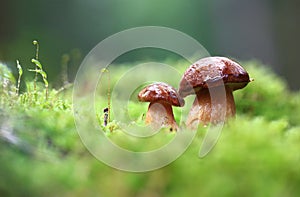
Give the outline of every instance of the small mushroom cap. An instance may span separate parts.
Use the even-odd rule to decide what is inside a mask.
[[[184,106],[184,101],[179,95],[177,91],[171,86],[165,83],[161,82],[157,82],[149,85],[139,92],[138,97],[139,101],[146,102],[158,102],[163,101],[175,106]]]
[[[223,84],[232,88],[233,91],[239,89],[244,88],[250,81],[249,76],[245,69],[236,62],[225,57],[208,57],[199,60],[189,67],[185,72],[182,78],[180,84],[179,93],[183,98],[198,91],[204,88],[222,86]]]

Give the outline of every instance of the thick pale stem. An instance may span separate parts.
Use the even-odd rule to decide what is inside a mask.
[[[194,129],[198,128],[198,124],[206,125],[209,123],[215,124],[227,121],[231,117],[235,116],[235,105],[234,98],[232,93],[232,89],[226,86],[224,87],[216,87],[208,89],[203,89],[197,92],[193,105],[189,113],[186,123],[187,127]]]
[[[174,118],[172,107],[169,103],[163,102],[152,102],[154,103],[150,103],[146,116],[146,124],[150,124],[153,129],[158,129],[162,127],[171,126],[172,131],[173,130],[177,130],[178,128],[178,126]]]

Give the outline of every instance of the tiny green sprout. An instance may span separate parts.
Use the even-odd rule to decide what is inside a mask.
[[[49,84],[47,79],[47,75],[45,71],[44,71],[41,63],[39,63],[41,62],[35,59],[30,60],[36,65],[36,69],[29,69],[29,71],[34,72],[36,73],[36,77],[38,73],[39,74],[41,75],[45,86],[46,92],[46,101],[48,98],[48,88]],[[35,90],[36,92],[36,89]]]
[[[38,69],[42,70],[43,69],[41,63],[36,59],[31,59],[31,62],[35,64]]]
[[[101,71],[102,73],[107,72],[108,72],[110,71],[106,68],[105,68],[101,69]]]
[[[21,78],[23,74],[23,70],[19,62],[19,60],[16,60],[18,72],[18,80],[16,90],[16,94],[19,95],[20,84],[21,82]]]
[[[42,71],[44,70],[36,69],[30,69],[27,71],[35,72],[41,75],[44,81],[47,81],[47,76],[46,72]],[[49,83],[47,82],[46,82],[45,85]]]

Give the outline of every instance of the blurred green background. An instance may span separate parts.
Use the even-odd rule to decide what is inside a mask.
[[[237,108],[237,119],[226,125],[217,145],[207,158],[200,160],[197,156],[204,134],[201,130],[189,148],[181,157],[171,164],[154,172],[140,173],[126,173],[111,168],[93,158],[83,145],[75,128],[72,107],[71,89],[60,92],[51,89],[49,101],[45,102],[43,83],[38,92],[38,101],[34,100],[32,89],[26,91],[17,98],[8,91],[0,88],[0,196],[140,196],[144,197],[169,196],[300,196],[300,170],[299,166],[300,132],[300,92],[290,92],[281,77],[288,82],[291,89],[297,90],[300,86],[298,76],[298,48],[300,29],[298,22],[300,18],[299,1],[243,0],[162,0],[89,0],[37,1],[5,0],[1,2],[0,21],[0,61],[5,62],[16,72],[15,60],[19,59],[24,68],[32,67],[30,60],[35,55],[35,48],[32,44],[33,38],[40,41],[40,58],[52,84],[60,80],[62,58],[64,54],[70,55],[69,70],[70,76],[74,76],[82,60],[95,45],[112,34],[130,28],[147,25],[165,26],[179,30],[195,38],[213,55],[229,56],[241,60],[255,81],[242,90],[235,92]],[[119,73],[111,78],[115,80],[121,76],[122,65],[131,65],[135,61],[148,60],[152,58],[166,62],[175,62],[176,68],[183,69],[180,61],[165,61],[170,54],[163,53],[154,55],[152,50],[141,50],[122,57],[119,61],[127,62],[116,68]],[[135,146],[123,136],[117,128],[110,137],[118,142]],[[137,118],[145,112],[140,103],[132,103],[131,109]],[[24,71],[24,77],[30,77],[29,71]],[[272,70],[264,67],[270,67],[282,77],[275,75]],[[26,85],[34,81],[32,76]],[[21,143],[14,143],[16,139]],[[254,59],[259,61],[247,61]]]
[[[299,89],[300,85],[297,74],[300,70],[298,66],[298,49],[300,30],[298,23],[300,16],[298,9],[300,5],[299,1],[295,0],[280,1],[272,0],[189,0],[185,1],[173,0],[142,0],[66,0],[62,1],[56,0],[47,1],[29,0],[25,1],[15,0],[5,0],[1,2],[0,23],[0,61],[6,62],[10,67],[15,67],[15,59],[20,59],[21,63],[29,62],[34,53],[34,48],[31,44],[32,39],[39,39],[41,47],[40,59],[45,66],[51,81],[57,81],[59,71],[61,67],[61,58],[63,54],[69,54],[71,58],[69,72],[73,77],[84,56],[98,43],[110,35],[132,27],[150,25],[170,27],[181,31],[191,36],[197,40],[213,55],[229,56],[242,60],[257,59],[270,66],[288,81],[291,89]],[[136,53],[122,60],[124,61],[140,60],[148,57],[148,52]]]

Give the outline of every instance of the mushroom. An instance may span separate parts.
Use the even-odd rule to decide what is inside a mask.
[[[139,101],[144,102],[150,102],[146,116],[146,121],[145,119],[146,124],[150,124],[155,130],[164,126],[171,126],[170,130],[177,130],[178,126],[175,121],[173,113],[172,106],[184,106],[184,101],[179,95],[177,91],[171,86],[165,83],[157,82],[149,85],[139,92],[138,97]]]
[[[242,66],[232,60],[225,57],[208,57],[199,60],[189,67],[185,72],[180,82],[179,95],[183,97],[193,94],[197,94],[186,121],[186,126],[195,130],[200,122],[205,125],[210,122],[216,124],[225,121],[231,117],[235,116],[236,111],[234,99],[232,92],[238,89],[242,89],[251,81],[248,74]],[[214,101],[212,102],[211,94],[212,92]],[[225,97],[227,101],[223,101]],[[224,93],[226,93],[226,98],[224,94]],[[223,117],[225,112],[225,118]]]

